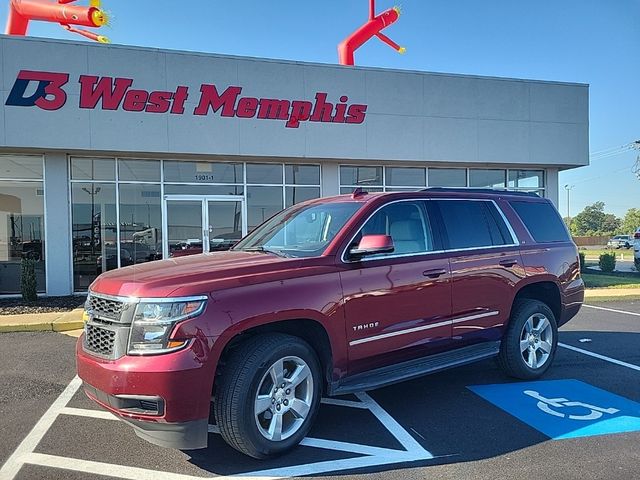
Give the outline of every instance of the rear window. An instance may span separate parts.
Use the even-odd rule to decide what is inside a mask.
[[[436,200],[435,203],[439,208],[447,236],[449,249],[478,248],[513,244],[513,240],[504,222],[492,202],[481,200],[477,201],[465,200]]]
[[[531,234],[535,241],[540,243],[569,241],[570,239],[564,224],[557,211],[550,203],[544,202],[535,202],[513,201],[510,203],[517,213]]]

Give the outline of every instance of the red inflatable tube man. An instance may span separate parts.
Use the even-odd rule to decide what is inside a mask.
[[[58,3],[38,0],[10,0],[9,7],[9,12],[5,34],[24,36],[27,32],[30,20],[59,23],[62,27],[69,31],[101,43],[110,43],[108,38],[83,29],[75,28],[75,26],[81,26],[97,28],[107,24],[108,16],[100,7],[100,0],[92,0],[88,6],[69,5],[77,0],[57,0]]]
[[[375,15],[375,0],[370,0],[369,20],[362,26],[354,32],[342,42],[338,46],[339,63],[343,65],[354,65],[354,54],[356,50],[374,36],[378,37],[382,41],[387,44],[400,53],[405,53],[406,49],[400,46],[380,31],[397,21],[400,15],[400,7],[394,7],[387,10],[378,15]]]

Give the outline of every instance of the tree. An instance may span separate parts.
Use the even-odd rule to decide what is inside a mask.
[[[622,233],[626,234],[630,234],[635,232],[638,227],[640,227],[640,209],[636,208],[630,208],[626,213],[623,220],[621,225]]]
[[[578,235],[575,222],[570,218],[568,217],[563,217],[563,220],[569,232],[572,236],[576,236]]]
[[[605,214],[602,225],[601,230],[602,233],[609,233],[613,234],[618,232],[622,223],[620,219],[613,214]]]
[[[604,213],[605,203],[600,201],[588,206],[581,212],[572,219],[572,229],[576,234],[581,236],[588,235],[602,235],[611,234],[620,228],[621,221],[615,215]]]

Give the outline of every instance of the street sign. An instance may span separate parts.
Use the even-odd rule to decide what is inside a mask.
[[[468,386],[470,390],[523,422],[555,440],[636,431],[640,431],[640,404],[625,398],[577,380],[544,381]]]

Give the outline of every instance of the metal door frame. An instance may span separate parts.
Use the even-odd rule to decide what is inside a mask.
[[[209,202],[241,202],[242,237],[246,236],[248,231],[247,222],[247,214],[246,203],[244,195],[199,195],[177,194],[165,194],[162,203],[162,251],[164,260],[169,258],[168,231],[167,201],[197,201],[201,202],[201,224],[203,248],[203,253],[209,252],[210,245],[209,240]]]

